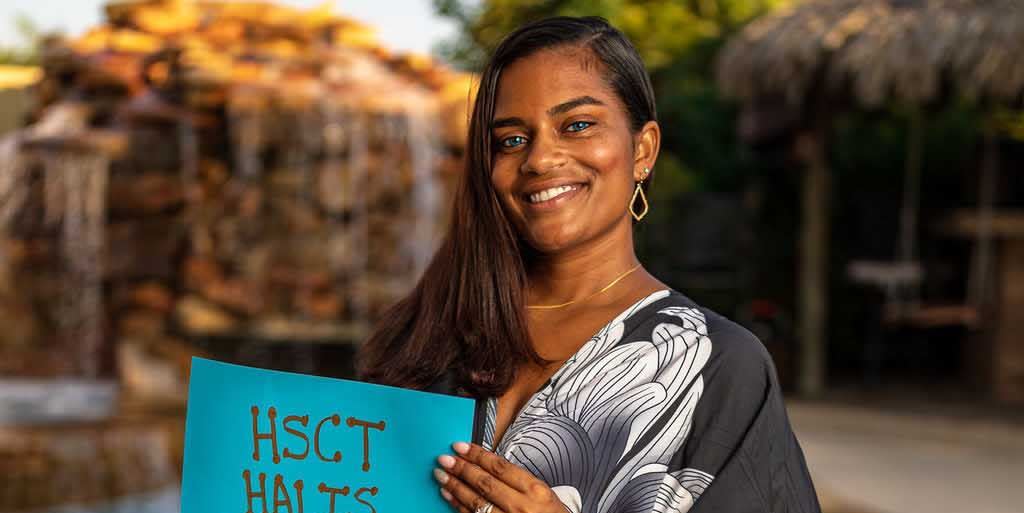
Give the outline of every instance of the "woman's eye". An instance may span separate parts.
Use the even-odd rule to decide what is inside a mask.
[[[570,131],[580,131],[592,125],[593,123],[586,121],[576,121],[572,123],[568,127]]]
[[[525,142],[525,138],[521,136],[512,136],[501,140],[500,145],[506,148],[512,148],[517,146]]]

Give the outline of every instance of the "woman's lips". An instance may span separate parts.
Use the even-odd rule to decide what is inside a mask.
[[[547,212],[558,209],[580,194],[586,186],[585,184],[569,184],[566,186],[561,187],[562,191],[555,193],[553,191],[546,194],[551,196],[543,200],[535,202],[531,201],[531,196],[536,200],[536,195],[531,195],[526,197],[524,200],[527,210],[535,212]],[[572,187],[568,190],[563,190],[567,187]]]

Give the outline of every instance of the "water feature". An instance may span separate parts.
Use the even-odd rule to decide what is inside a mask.
[[[0,351],[6,363],[0,378],[0,424],[103,418],[111,414],[116,396],[112,362],[112,347],[107,335],[103,288],[104,233],[106,221],[106,200],[109,159],[102,154],[62,148],[43,150],[37,155],[23,154],[17,145],[6,142],[0,145],[0,151],[17,153],[0,156],[5,165],[0,192],[6,199],[1,219],[0,240],[7,242],[0,254],[0,289],[9,293],[0,306],[6,310],[5,316],[20,312],[12,322],[27,329],[13,329],[0,336]]]
[[[225,25],[217,7],[201,3],[203,25],[182,43],[137,23],[133,3],[107,11],[110,23],[87,35],[88,43],[46,54],[45,91],[41,122],[0,143],[0,503],[0,511],[97,511],[168,512],[176,510],[174,483],[181,453],[179,431],[189,356],[198,353],[240,363],[312,373],[351,376],[352,355],[386,308],[410,289],[427,264],[438,241],[445,196],[437,168],[458,156],[439,113],[442,67],[409,60],[345,39],[354,24],[340,19],[315,28],[324,38],[311,39],[266,20],[264,7],[236,10]],[[114,133],[130,143],[118,151],[101,150],[89,141]],[[129,27],[144,38],[107,37],[113,26]],[[241,26],[239,34],[210,29]],[[302,25],[312,17],[286,18]]]

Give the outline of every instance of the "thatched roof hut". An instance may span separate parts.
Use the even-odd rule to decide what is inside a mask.
[[[719,58],[718,82],[725,93],[747,103],[766,98],[780,98],[795,106],[820,93],[839,98],[852,98],[863,107],[877,107],[888,101],[922,104],[941,99],[944,92],[954,90],[970,96],[979,96],[1004,102],[1021,103],[1024,84],[1024,4],[1017,0],[808,0],[751,23],[725,47]]]
[[[744,103],[740,134],[753,140],[798,127],[794,148],[806,167],[803,195],[803,225],[801,229],[800,333],[803,343],[800,385],[803,392],[816,393],[823,387],[826,302],[829,193],[829,170],[824,148],[830,114],[850,104],[873,109],[888,103],[900,103],[919,108],[957,95],[993,104],[1024,106],[1024,14],[1024,4],[1018,0],[808,0],[752,22],[727,44],[719,56],[717,78],[722,91]],[[913,114],[901,219],[900,264],[913,264],[921,154],[921,115]],[[990,131],[981,181],[982,216],[991,218],[991,200],[996,168],[993,135]],[[979,255],[976,275],[985,277],[991,234],[979,228]],[[982,297],[985,287],[983,279],[975,287],[974,298]]]

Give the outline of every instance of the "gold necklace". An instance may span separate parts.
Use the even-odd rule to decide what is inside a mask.
[[[630,274],[641,267],[641,263],[628,270],[616,278],[610,283],[600,290],[590,295],[580,299],[574,300],[559,304],[551,305],[527,305],[526,308],[531,309],[552,309],[564,307],[574,303],[587,300],[596,296],[606,291]]]

